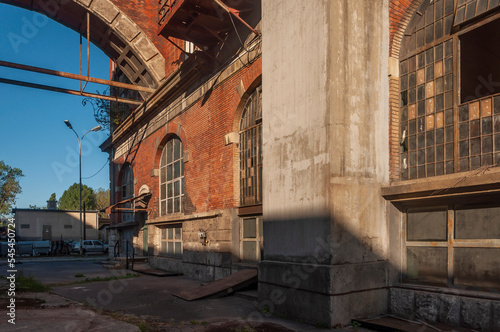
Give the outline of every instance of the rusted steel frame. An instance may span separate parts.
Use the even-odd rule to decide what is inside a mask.
[[[219,0],[214,0],[214,2],[215,2],[227,12],[231,15],[232,15],[242,22],[245,26],[249,28],[255,35],[259,36],[260,34],[259,32],[254,29],[245,21],[237,14],[240,13],[236,10],[228,7],[223,3]]]
[[[142,102],[134,100],[116,97],[107,96],[96,94],[67,89],[38,84],[13,80],[2,78],[0,78],[0,83],[2,83],[20,86],[33,88],[50,91],[70,94],[74,95],[94,98],[106,100],[123,103],[137,105],[141,105]]]
[[[170,39],[167,37],[166,39],[175,47],[179,50],[184,54],[186,55],[190,55],[190,53],[188,53],[183,49],[180,47]]]
[[[35,72],[50,75],[66,78],[78,80],[86,81],[94,83],[113,86],[121,88],[139,91],[149,92],[151,93],[155,91],[155,89],[124,83],[108,80],[91,77],[64,72],[47,69],[14,63],[0,60],[0,66],[23,70]]]
[[[86,36],[87,44],[87,79],[90,75],[90,29],[90,14],[88,11],[86,17],[87,19],[86,24],[87,32]],[[86,80],[84,85],[82,89],[81,87],[81,92],[83,92],[87,86],[88,80]],[[82,56],[81,52],[80,54],[80,58]],[[80,74],[82,74],[81,71]]]

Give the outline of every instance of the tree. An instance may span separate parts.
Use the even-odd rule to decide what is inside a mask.
[[[52,193],[49,199],[49,201],[57,201],[56,196],[56,194],[54,193]]]
[[[4,215],[11,212],[12,205],[15,204],[16,196],[22,192],[21,187],[19,183],[19,179],[24,176],[21,169],[11,167],[0,160],[0,215]]]
[[[58,209],[63,210],[79,210],[80,206],[79,191],[79,183],[74,183],[63,193],[59,200]],[[96,210],[96,197],[93,189],[85,185],[82,185],[82,210],[85,203],[85,210]]]
[[[96,195],[96,205],[98,210],[102,210],[106,208],[110,205],[110,190],[108,189],[98,188],[95,195]],[[106,217],[105,213],[101,213],[101,217]]]

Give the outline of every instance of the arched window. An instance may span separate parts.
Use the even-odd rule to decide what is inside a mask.
[[[246,103],[244,108],[240,125],[239,153],[240,157],[240,206],[257,205],[262,203],[262,111],[261,94],[262,86],[259,86],[252,94]]]
[[[160,162],[160,216],[167,215],[167,214],[184,212],[184,176],[183,153],[183,145],[179,138],[174,138],[169,140],[163,149]]]
[[[125,164],[122,172],[121,185],[121,190],[122,200],[125,200],[134,197],[134,178],[132,166],[131,164]],[[122,221],[130,221],[134,219],[134,212],[126,212],[122,214]],[[123,204],[123,208],[133,208],[133,202],[128,202]]]
[[[400,156],[400,179],[404,180],[436,176],[472,170],[484,166],[497,164],[500,160],[500,127],[500,118],[496,116],[494,110],[500,110],[500,88],[490,82],[498,82],[500,78],[500,50],[494,33],[500,29],[500,9],[498,2],[454,0],[422,1],[408,25],[400,52],[400,91],[401,95],[400,128],[401,151]]]

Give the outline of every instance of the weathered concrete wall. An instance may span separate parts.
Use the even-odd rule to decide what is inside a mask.
[[[390,293],[390,312],[401,317],[423,320],[432,323],[442,323],[453,326],[461,326],[483,331],[498,331],[500,328],[500,303],[498,295],[493,295],[488,298],[477,298],[486,295],[470,291],[448,290],[432,287],[427,287],[427,292],[423,286],[424,289],[420,290],[400,288],[391,288]]]
[[[182,272],[185,275],[206,281],[219,279],[231,274],[234,267],[233,264],[239,262],[240,258],[239,236],[234,240],[234,234],[239,234],[239,218],[236,214],[236,209],[228,209],[197,215],[194,219],[182,221],[182,239],[183,251],[182,258],[161,257],[161,228],[169,226],[165,224],[161,225],[149,225],[148,232],[150,253],[149,260],[151,266],[162,269]],[[205,230],[207,237],[207,242],[203,245],[198,235],[200,229]],[[137,237],[138,245],[142,240],[142,236]]]
[[[387,287],[389,283],[387,270],[389,231],[387,224],[387,205],[380,194],[380,187],[389,181],[388,139],[388,1],[340,0],[306,2],[295,0],[263,0],[263,92],[264,219],[265,257],[260,265],[259,294],[261,301],[268,300],[272,290],[280,290],[280,303],[274,303],[274,310],[281,313],[315,323],[326,323],[332,326],[348,322],[350,318],[387,311]],[[311,302],[322,303],[321,308],[310,307]],[[299,301],[299,294],[310,301]]]
[[[42,240],[43,236],[43,225],[51,225],[51,240],[57,241],[61,240],[61,235],[64,241],[71,240],[79,240],[81,232],[80,216],[79,211],[59,211],[37,210],[16,210],[15,216],[16,222],[16,235],[22,240]],[[86,226],[86,239],[98,240],[98,216],[96,212],[85,212]],[[28,228],[21,228],[25,224],[31,225]],[[72,227],[70,228],[65,228],[66,225]],[[85,217],[82,213],[82,219]]]

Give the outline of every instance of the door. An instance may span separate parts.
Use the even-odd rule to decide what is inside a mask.
[[[52,240],[52,236],[51,225],[43,225],[42,228],[42,240]]]

